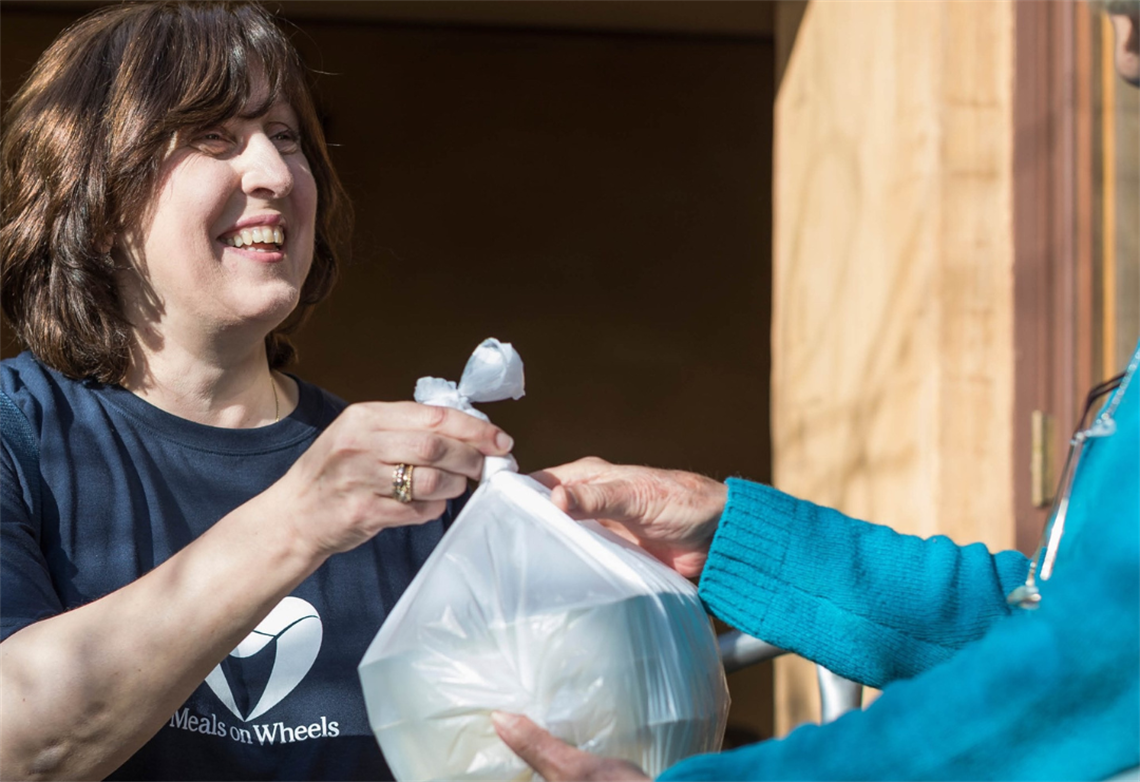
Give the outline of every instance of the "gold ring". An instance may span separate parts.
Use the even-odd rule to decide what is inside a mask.
[[[393,497],[399,502],[406,504],[413,501],[412,478],[414,466],[404,463],[396,465],[393,476]]]

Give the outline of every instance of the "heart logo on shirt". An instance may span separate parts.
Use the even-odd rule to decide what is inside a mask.
[[[273,651],[272,666],[260,696],[247,715],[243,715],[223,667],[225,661],[214,668],[204,681],[224,705],[239,719],[248,722],[265,713],[283,699],[300,683],[311,668],[319,652],[323,634],[323,627],[318,613],[310,603],[298,597],[286,596],[270,613],[228,656],[240,661],[269,662],[258,658],[259,653]]]

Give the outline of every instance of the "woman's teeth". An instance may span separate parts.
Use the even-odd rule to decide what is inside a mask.
[[[272,244],[280,246],[284,243],[284,232],[278,227],[271,227],[267,226],[248,229],[244,229],[223,239],[224,243],[238,248],[255,244]]]

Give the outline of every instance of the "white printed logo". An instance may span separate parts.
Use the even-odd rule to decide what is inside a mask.
[[[230,654],[231,657],[246,658],[253,656],[275,641],[275,656],[271,672],[262,695],[248,715],[241,714],[221,665],[216,666],[206,678],[205,682],[225,706],[239,719],[248,722],[263,714],[278,703],[299,684],[311,668],[320,650],[323,632],[321,620],[315,608],[304,599],[287,595],[270,613]]]

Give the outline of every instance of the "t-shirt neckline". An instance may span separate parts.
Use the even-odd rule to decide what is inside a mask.
[[[299,403],[291,414],[272,424],[255,428],[234,428],[218,427],[187,420],[159,408],[120,386],[103,384],[93,381],[82,381],[84,385],[101,397],[110,405],[133,422],[146,428],[164,438],[192,448],[213,452],[252,454],[288,448],[303,440],[312,438],[320,429],[321,395],[317,388],[289,374],[296,381],[299,391]]]

